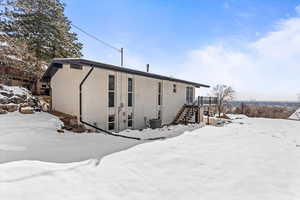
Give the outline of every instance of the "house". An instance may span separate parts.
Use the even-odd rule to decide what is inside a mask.
[[[52,103],[51,108],[53,110],[76,116],[79,122],[90,126],[97,127],[102,130],[108,130],[117,132],[128,128],[137,129],[145,128],[151,119],[161,119],[162,124],[171,124],[177,117],[179,120],[179,112],[185,116],[193,111],[192,107],[188,108],[185,113],[182,109],[184,105],[190,105],[194,102],[195,96],[195,88],[206,87],[210,86],[188,81],[136,70],[92,61],[78,58],[79,59],[54,59],[43,76],[42,80],[50,82]]]
[[[289,118],[289,119],[296,120],[300,120],[300,108],[298,108]]]
[[[0,84],[4,84],[10,86],[17,86],[24,87],[31,91],[34,94],[39,95],[48,94],[49,87],[48,87],[47,83],[42,83],[36,75],[32,73],[24,71],[24,70],[14,67],[7,66],[0,62]]]

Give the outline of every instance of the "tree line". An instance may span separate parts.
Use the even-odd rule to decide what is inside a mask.
[[[59,0],[0,0],[0,65],[2,65],[21,69],[32,73],[40,77],[48,64],[53,58],[62,57],[81,57],[82,55],[81,51],[82,45],[78,40],[76,33],[71,31],[71,22],[64,14],[65,6],[66,5]]]

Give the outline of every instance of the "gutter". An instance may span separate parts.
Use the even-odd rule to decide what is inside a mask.
[[[100,128],[90,124],[87,122],[83,121],[82,116],[82,87],[84,83],[89,76],[92,72],[94,69],[94,67],[92,67],[81,82],[79,88],[80,93],[79,96],[80,113],[80,122],[95,129],[105,133],[109,135],[121,137],[129,139],[140,140],[141,140],[141,138],[133,137],[122,135],[115,134],[111,132]]]

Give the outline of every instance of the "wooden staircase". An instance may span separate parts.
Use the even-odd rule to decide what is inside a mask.
[[[192,120],[198,107],[194,105],[184,105],[177,114],[173,122],[173,124],[183,124],[192,123]]]

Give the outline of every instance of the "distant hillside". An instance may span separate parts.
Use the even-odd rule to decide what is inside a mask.
[[[238,107],[241,106],[242,103],[247,106],[262,106],[279,107],[285,107],[290,109],[293,110],[298,109],[296,108],[300,107],[300,102],[290,102],[272,101],[232,101],[231,100],[230,105],[234,107]]]

